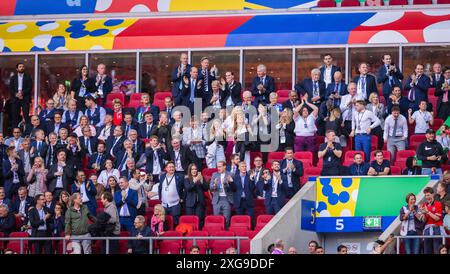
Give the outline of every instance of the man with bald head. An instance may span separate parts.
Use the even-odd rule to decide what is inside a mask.
[[[319,69],[315,68],[316,69],[311,70],[311,77],[305,79],[299,84],[295,87],[300,96],[305,96],[303,95],[308,94],[308,101],[310,102],[319,108],[321,103],[325,100],[325,83],[319,79],[321,74]]]
[[[255,98],[254,102],[256,107],[258,105],[260,101],[261,101],[267,104],[269,103],[269,97],[270,93],[275,92],[275,82],[273,77],[267,75],[267,69],[265,65],[261,64],[257,66],[257,76],[253,79],[252,83],[252,87],[251,90],[252,94]]]
[[[174,100],[174,104],[175,106],[180,105],[183,103],[182,93],[183,87],[183,78],[185,77],[189,78],[190,76],[190,72],[191,66],[188,62],[188,56],[186,53],[182,53],[180,57],[180,63],[172,70],[171,79],[171,80],[173,84],[172,89],[172,93]]]
[[[97,65],[97,75],[92,79],[95,84],[96,88],[96,96],[100,98],[107,98],[107,96],[112,90],[113,89],[112,78],[106,74],[106,68],[105,64],[101,63]],[[105,103],[105,100],[103,100],[103,103]]]
[[[327,86],[326,91],[325,100],[332,100],[335,107],[339,107],[341,99],[342,96],[348,94],[347,87],[343,78],[342,72],[338,71],[336,71],[333,77],[333,81]]]

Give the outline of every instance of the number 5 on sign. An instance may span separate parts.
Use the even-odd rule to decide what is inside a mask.
[[[340,231],[344,229],[344,220],[342,219],[336,219],[336,230]]]

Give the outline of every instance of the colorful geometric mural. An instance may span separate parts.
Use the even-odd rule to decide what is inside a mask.
[[[339,228],[342,224],[342,231],[358,231],[362,229],[362,218],[369,216],[378,216],[384,218],[385,222],[382,227],[387,227],[398,214],[400,209],[405,203],[405,198],[406,194],[411,193],[418,194],[423,187],[431,180],[428,176],[398,177],[355,177],[333,178],[318,178],[316,185],[316,204],[317,230],[323,232],[335,232],[340,230]]]
[[[0,22],[0,52],[11,52],[107,49],[144,49],[230,47],[315,45],[346,44],[420,43],[434,42],[443,43],[450,43],[450,9],[442,9],[438,11],[412,11],[392,12],[388,11],[372,12],[335,13],[266,14],[221,16],[177,17],[68,20],[40,21],[8,21]]]
[[[146,12],[203,11],[209,11],[213,10],[218,11],[222,10],[267,9],[307,8],[316,6],[318,0],[283,0],[281,1],[267,0],[197,0],[193,1],[179,0],[0,0],[0,16],[13,15],[32,15],[55,14],[76,14],[83,13],[87,14],[98,13],[116,13],[139,12]]]

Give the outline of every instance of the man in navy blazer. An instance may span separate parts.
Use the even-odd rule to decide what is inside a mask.
[[[58,134],[60,129],[63,128],[69,129],[68,125],[66,123],[62,123],[62,115],[60,111],[56,111],[55,113],[52,121],[49,121],[45,123],[45,127],[46,135],[50,134],[52,132]]]
[[[83,136],[79,137],[79,139],[80,145],[84,153],[89,157],[97,151],[98,142],[98,138],[92,137],[91,135],[91,131],[90,127],[85,127],[81,130],[83,131]]]
[[[404,77],[401,71],[396,65],[392,63],[392,59],[390,54],[385,54],[383,57],[383,65],[379,68],[378,73],[377,80],[378,84],[382,84],[382,91],[383,95],[387,102],[392,90],[396,86],[401,86],[401,81]]]
[[[118,151],[122,149],[123,145],[123,143],[126,139],[126,138],[123,134],[123,129],[120,127],[115,127],[112,135],[109,136],[106,141],[106,152],[112,156],[117,158],[117,155]]]
[[[332,55],[328,53],[327,53],[323,55],[323,60],[324,64],[320,68],[320,81],[325,82],[327,88],[329,84],[333,82],[333,77],[337,71],[341,72],[341,68],[337,66],[332,64],[333,60]]]
[[[292,109],[290,110],[296,109],[294,108],[300,104],[300,100],[298,99],[298,95],[297,91],[293,90],[289,92],[289,99],[282,103],[282,106],[283,110],[287,108]]]
[[[252,96],[254,96],[254,105],[257,106],[261,101],[269,105],[269,97],[270,93],[275,92],[275,82],[273,77],[267,75],[267,70],[265,65],[261,64],[257,68],[257,75],[252,81],[252,86],[251,88]]]
[[[307,78],[303,80],[300,84],[296,85],[296,89],[299,94],[299,97],[308,94],[308,101],[315,105],[315,106],[319,107],[324,100],[326,91],[325,84],[323,81],[320,81],[320,70],[316,68],[311,71],[311,78]]]
[[[175,106],[182,105],[183,103],[183,99],[182,92],[184,83],[183,82],[183,78],[185,77],[190,78],[190,72],[191,66],[188,62],[188,56],[186,53],[182,53],[180,57],[180,64],[172,70],[171,76],[171,80],[173,84],[172,89],[172,93],[174,100],[174,104]]]
[[[46,108],[45,108],[40,111],[38,116],[42,124],[44,124],[50,121],[53,121],[54,115],[56,111],[55,107],[55,103],[53,99],[51,98],[49,98],[46,103]]]
[[[184,76],[183,81],[182,99],[182,104],[189,107],[192,116],[194,113],[194,104],[196,97],[202,101],[202,108],[205,106],[203,100],[204,102],[203,93],[203,87],[202,83],[204,81],[198,77],[198,69],[195,67],[191,67],[190,72],[190,78]]]
[[[137,214],[138,195],[137,191],[134,190],[129,187],[129,180],[125,177],[121,177],[119,180],[120,191],[116,191],[114,194],[114,200],[118,210],[119,214],[119,218],[122,230],[131,231],[133,224],[135,218]]]
[[[159,178],[160,183],[158,189],[159,197],[164,208],[167,214],[172,216],[174,220],[174,226],[178,225],[179,219],[180,214],[181,216],[181,204],[183,201],[185,195],[184,190],[184,178],[175,173],[175,164],[170,161],[166,165],[166,173],[161,174],[160,179]]]
[[[234,206],[236,210],[236,214],[241,215],[249,215],[252,219],[252,223],[254,223],[254,210],[256,194],[255,173],[248,174],[247,169],[246,163],[242,161],[239,164],[239,170],[233,177],[233,181],[236,186],[236,191],[233,193],[234,197]]]
[[[99,141],[97,147],[97,151],[89,157],[88,168],[97,170],[97,172],[101,172],[105,167],[105,163],[108,158],[109,160],[109,156],[106,150],[106,146],[104,142],[103,141]]]
[[[234,73],[230,71],[227,71],[225,75],[226,79],[224,83],[222,79],[222,85],[223,95],[225,99],[225,106],[227,106],[229,102],[228,100],[231,99],[231,103],[235,106],[241,104],[242,102],[241,94],[242,84],[234,80]]]
[[[22,63],[17,63],[16,68],[17,73],[15,73],[10,79],[10,83],[9,87],[10,91],[10,98],[11,104],[10,109],[11,125],[13,128],[18,126],[19,121],[20,111],[22,111],[26,124],[30,124],[30,119],[29,112],[32,94],[33,83],[33,79],[29,74],[25,72],[25,65]]]
[[[145,170],[147,174],[152,174],[155,183],[159,183],[159,175],[164,169],[164,159],[166,159],[166,153],[159,143],[157,135],[150,138],[150,142],[145,145],[146,166]]]
[[[25,174],[23,162],[20,160],[14,147],[8,147],[6,151],[8,159],[3,160],[2,168],[4,181],[4,185],[6,198],[11,199],[16,196],[20,185],[24,185],[24,178]]]
[[[35,133],[35,137],[36,139],[31,141],[31,144],[30,151],[32,151],[31,156],[31,158],[40,157],[44,158],[45,159],[48,147],[48,146],[45,141],[45,135],[44,130],[40,129],[37,129]]]
[[[428,90],[430,86],[430,78],[424,74],[424,66],[421,64],[417,64],[415,69],[415,73],[409,76],[405,84],[404,89],[407,90],[407,98],[409,101],[409,106],[413,111],[413,112],[419,109],[419,103],[423,100],[428,101]]]
[[[154,121],[153,114],[150,112],[146,112],[144,115],[144,123],[139,124],[138,129],[138,134],[139,138],[146,139],[150,139],[152,135],[151,134],[152,130],[158,126],[158,123]]]
[[[325,101],[329,100],[330,99],[332,100],[335,107],[339,107],[340,105],[341,97],[347,94],[348,94],[347,87],[340,71],[334,72],[333,81],[327,86],[326,90]]]
[[[28,194],[27,188],[25,186],[21,186],[18,191],[18,195],[14,201],[13,201],[11,210],[13,211],[16,216],[20,216],[22,219],[23,222],[28,214],[28,209],[32,206],[33,202],[33,198],[29,197]]]
[[[273,172],[271,176],[268,170],[264,171],[263,177],[262,179],[264,184],[265,198],[264,202],[266,210],[266,214],[273,215],[277,214],[280,210],[286,203],[287,191],[288,193],[287,187],[288,183],[286,175],[280,171],[280,162],[276,160],[272,162],[272,168]]]
[[[353,82],[356,83],[357,87],[357,94],[356,92],[357,99],[366,100],[364,101],[368,102],[369,97],[372,92],[376,92],[378,95],[378,91],[375,77],[373,75],[369,74],[368,73],[368,64],[365,62],[363,62],[359,64],[359,70],[360,74],[353,79]]]
[[[439,86],[437,84],[444,81],[444,74],[442,70],[442,67],[440,63],[435,63],[433,66],[433,72],[431,76],[430,75],[431,80],[430,83],[430,87],[434,87],[435,88]]]
[[[287,180],[287,197],[290,198],[294,196],[300,188],[300,179],[303,175],[304,171],[302,162],[294,158],[294,153],[293,148],[289,147],[285,149],[285,156],[281,163],[281,167],[282,174],[286,176]]]

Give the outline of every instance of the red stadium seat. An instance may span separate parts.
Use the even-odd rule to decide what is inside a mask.
[[[165,104],[164,100],[154,100],[153,104],[154,106],[158,106],[160,110],[166,109],[165,108]]]
[[[154,101],[161,100],[164,102],[164,101],[166,97],[171,97],[172,99],[172,92],[168,91],[158,91],[160,92],[156,92],[154,96]]]
[[[430,5],[432,4],[432,0],[413,0],[413,5]]]
[[[283,103],[289,99],[289,97],[279,96],[277,99],[277,103],[283,104],[281,103]]]
[[[5,242],[6,241],[0,241],[0,252],[2,252],[4,248]],[[6,237],[5,236],[3,232],[0,232],[0,238]]]
[[[224,239],[222,240],[209,240],[209,241],[208,245],[211,251],[211,254],[224,254],[229,247],[235,247],[235,243],[233,239],[229,239],[229,240]],[[226,237],[231,237],[235,236],[234,232],[230,231],[218,231],[210,233],[210,236],[214,236],[219,237],[219,236]]]
[[[390,152],[386,150],[382,150],[383,155],[384,159],[389,160],[389,162],[391,158],[391,154]],[[373,161],[375,159],[374,154],[374,152],[371,152],[370,161]]]
[[[360,2],[357,0],[343,0],[341,6],[344,7],[351,7],[360,6]]]
[[[141,97],[142,93],[132,93],[130,96],[130,102],[133,101],[140,101],[141,99]]]
[[[401,160],[406,161],[407,158],[412,157],[416,155],[416,151],[412,150],[403,150],[401,151],[397,151],[396,154],[396,161],[397,161]]]
[[[438,97],[434,96],[428,96],[428,101],[432,106],[432,110],[434,114],[435,117],[437,113],[437,105]]]
[[[8,243],[7,248],[11,249],[13,253],[21,254],[20,251],[20,240],[10,240]],[[29,237],[28,233],[26,232],[13,232],[9,234],[9,238],[25,238]],[[23,240],[23,254],[27,253],[29,250],[29,244],[28,240]]]
[[[106,102],[111,104],[114,99],[118,99],[122,102],[123,106],[125,102],[125,97],[123,93],[110,93],[107,95]]]
[[[378,136],[374,135],[371,135],[371,151],[377,150],[378,148]]]
[[[256,231],[243,231],[239,232],[236,232],[235,234],[236,236],[249,237],[249,239],[247,240],[240,240],[240,247],[239,254],[249,254],[250,252],[250,243],[253,238],[257,233]],[[237,239],[236,242],[236,248],[238,247],[237,243]]]
[[[250,230],[251,228],[251,217],[247,215],[235,215],[231,217],[230,224],[230,228],[233,227],[244,227],[248,229],[246,230]]]
[[[130,100],[130,101],[127,105],[128,108],[139,108],[137,107],[141,106],[141,102],[138,100]]]
[[[444,121],[443,120],[439,118],[435,118],[433,122],[433,126],[432,127],[435,131],[439,130],[439,129],[444,123]]]
[[[270,222],[270,220],[275,216],[273,215],[261,215],[257,217],[256,225],[254,230],[258,232],[268,223]]]
[[[204,168],[202,171],[202,175],[204,179],[208,182],[209,182],[211,178],[213,173],[217,172],[217,168]]]
[[[180,239],[178,240],[164,240],[160,241],[158,245],[159,247],[159,253],[162,254],[180,254],[180,251],[182,247],[182,241],[184,241]],[[166,237],[182,237],[182,233],[175,231],[166,231],[163,236]]]
[[[437,4],[450,4],[450,0],[437,0]]]
[[[336,7],[336,2],[333,0],[319,0],[317,4],[317,7]]]
[[[408,5],[408,0],[390,0],[389,3],[389,5]]]
[[[303,165],[304,169],[306,167],[312,167],[313,161],[313,153],[309,151],[303,151],[299,152],[295,152],[294,154],[294,158],[301,161]]]
[[[119,254],[127,254],[128,248],[128,240],[119,240]],[[120,231],[120,237],[127,237],[131,236],[130,232],[128,231]]]
[[[348,159],[353,160],[356,153],[360,153],[362,156],[364,160],[365,156],[365,155],[363,151],[360,151],[350,150],[346,152],[344,157],[344,161],[346,161]]]
[[[321,172],[321,168],[317,167],[307,167],[309,168],[304,168],[304,174],[301,179],[301,184],[303,185],[307,183],[309,177],[313,177],[320,176]]]
[[[200,251],[200,254],[206,254],[206,252],[208,248],[208,240],[196,240],[195,243],[196,241],[195,245],[199,247]],[[190,249],[194,244],[194,240],[188,239],[186,240],[184,240],[183,248],[185,252],[185,254],[189,254],[190,250]],[[193,231],[189,233],[185,236],[195,237],[194,236],[202,237],[206,237],[209,236],[207,231]]]
[[[270,163],[275,160],[279,160],[280,161],[284,159],[284,154],[286,153],[282,152],[269,152],[268,155],[267,163]]]
[[[291,90],[277,90],[276,92],[279,98],[280,97],[289,97],[289,92],[290,94]]]
[[[23,222],[20,216],[15,216],[15,223],[16,231],[20,231],[23,224]]]
[[[228,230],[229,231],[231,231],[235,233],[239,233],[244,231],[248,231],[247,227],[240,226],[236,226],[232,227],[230,226]],[[261,215],[260,213],[259,215]]]
[[[396,166],[392,166],[390,167],[391,175],[400,175],[402,174],[402,170],[401,167]]]
[[[409,148],[412,150],[416,151],[419,145],[426,140],[426,136],[423,134],[420,134],[416,135],[411,135],[409,141]]]
[[[203,229],[201,230],[206,231],[209,233],[216,231],[221,231],[225,229],[225,217],[220,215],[209,215],[205,217]]]
[[[84,171],[86,178],[89,178],[91,175],[96,174],[97,174],[97,170],[93,169],[84,169]]]
[[[435,88],[431,88],[433,87],[429,88],[428,89],[428,96],[434,96]]]
[[[199,229],[199,217],[195,215],[182,215],[181,217],[180,215],[179,222],[180,224],[183,223],[191,225],[194,231]]]

